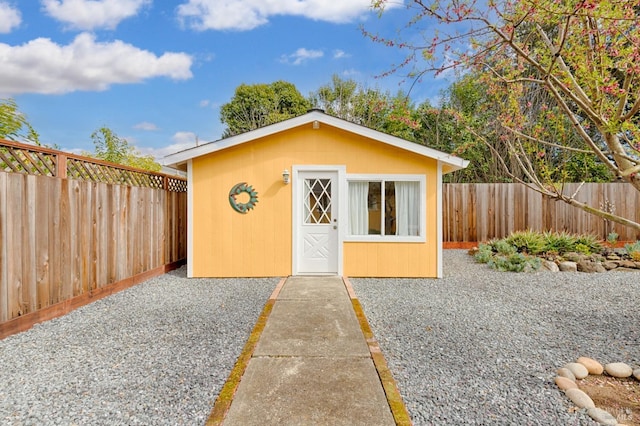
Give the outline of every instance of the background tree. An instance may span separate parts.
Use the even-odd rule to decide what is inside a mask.
[[[94,153],[86,153],[86,155],[99,159],[131,167],[152,171],[161,171],[161,165],[155,161],[154,157],[150,155],[143,155],[124,138],[120,137],[108,127],[104,126],[91,133],[91,138],[95,147]]]
[[[557,167],[564,164],[567,172],[580,163],[570,161],[574,155],[590,166],[604,165],[610,174],[640,190],[640,30],[638,13],[640,0],[622,1],[567,0],[560,2],[552,0],[491,1],[481,7],[466,2],[413,0],[409,5],[416,13],[406,28],[412,33],[401,37],[405,40],[381,40],[377,35],[369,35],[374,39],[407,50],[409,76],[418,80],[428,72],[442,72],[452,68],[463,67],[480,75],[496,108],[496,117],[489,127],[494,132],[489,135],[471,122],[461,121],[476,138],[486,144],[510,177],[548,196],[565,202],[606,219],[640,230],[639,223],[578,201],[575,194],[564,194],[558,180],[569,176]],[[448,33],[441,32],[433,38],[422,30],[435,24],[447,24]],[[382,11],[387,0],[372,3]],[[413,44],[410,40],[431,40],[423,45]],[[496,141],[505,146],[506,150],[497,149]],[[423,37],[416,37],[415,32],[423,33]]]
[[[314,107],[322,109],[328,114],[357,124],[410,140],[414,141],[414,131],[418,126],[415,106],[404,93],[400,92],[393,96],[388,92],[383,92],[378,89],[366,88],[358,84],[354,79],[343,79],[333,74],[331,82],[322,86],[310,94],[309,101]]]
[[[20,112],[17,103],[12,99],[0,99],[0,138],[12,140],[28,142],[40,145],[39,136],[38,134],[31,125],[24,114]]]
[[[243,84],[237,87],[232,100],[222,106],[220,114],[221,122],[227,126],[222,137],[229,137],[304,114],[310,107],[309,101],[303,97],[293,84],[281,80],[270,84],[257,84],[249,85]]]

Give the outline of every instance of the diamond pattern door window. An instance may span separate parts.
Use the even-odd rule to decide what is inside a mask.
[[[331,214],[331,179],[304,179],[304,224],[330,224],[332,219]]]

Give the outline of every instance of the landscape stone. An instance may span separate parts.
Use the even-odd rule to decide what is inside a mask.
[[[613,253],[608,255],[605,257],[609,260],[620,260],[620,258],[617,254]]]
[[[621,260],[619,263],[619,267],[634,269],[636,268],[635,262],[630,260]]]
[[[596,273],[600,273],[607,272],[607,269],[599,262],[595,264],[595,271]]]
[[[640,380],[640,368],[638,368],[633,371],[633,376],[638,380]]]
[[[561,367],[563,368],[559,368],[556,373],[557,373],[558,376],[566,378],[572,381],[575,381],[576,379],[573,373],[567,368]]]
[[[582,379],[588,376],[589,374],[587,368],[583,365],[579,363],[569,363],[563,367],[568,368],[574,375],[576,379]]]
[[[577,269],[579,272],[590,273],[595,273],[596,271],[596,263],[593,262],[588,260],[582,260],[578,262],[577,263]]]
[[[580,408],[595,408],[595,405],[592,399],[583,391],[574,387],[573,389],[569,389],[564,392],[574,404]]]
[[[543,268],[551,272],[559,272],[559,268],[557,264],[555,262],[548,260],[543,260],[542,265]]]
[[[602,409],[598,408],[589,408],[586,413],[595,421],[603,425],[617,425],[617,419],[612,415],[606,411]]]
[[[556,376],[555,380],[554,380],[556,384],[561,390],[565,391],[569,389],[576,388],[578,388],[577,384],[574,381],[567,378],[566,377]]]
[[[604,366],[604,370],[610,375],[614,377],[621,378],[631,377],[633,370],[630,366],[625,363],[619,362],[616,363],[609,363]]]
[[[563,261],[558,264],[559,270],[563,272],[577,272],[577,266],[576,262],[568,261]]]
[[[603,267],[608,270],[616,269],[618,267],[618,263],[613,261],[607,261],[603,263]]]
[[[640,262],[637,262],[636,260],[635,265],[636,269],[640,269]]]
[[[604,372],[604,367],[597,361],[591,358],[587,357],[579,357],[577,362],[585,366],[590,374],[595,375],[600,375]]]

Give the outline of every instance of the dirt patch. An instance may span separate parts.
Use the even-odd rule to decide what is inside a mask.
[[[605,410],[614,416],[618,422],[630,426],[640,426],[640,381],[630,378],[625,379],[615,378],[608,376],[598,376],[590,375],[583,379],[576,381],[580,389],[589,395],[597,407]]]

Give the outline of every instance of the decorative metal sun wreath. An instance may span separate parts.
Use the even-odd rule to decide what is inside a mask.
[[[242,182],[237,184],[232,187],[229,193],[229,201],[233,209],[240,213],[245,214],[250,210],[254,208],[256,203],[258,202],[258,194],[250,184],[249,186],[246,182]],[[249,194],[249,201],[245,203],[239,203],[235,197],[243,193]]]

